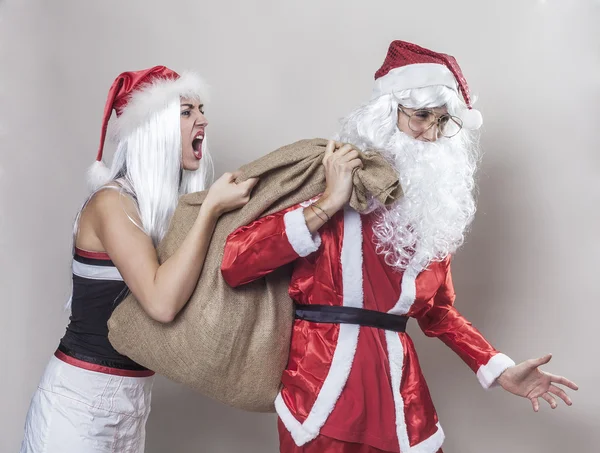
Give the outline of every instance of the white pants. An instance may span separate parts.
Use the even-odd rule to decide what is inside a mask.
[[[47,366],[37,390],[33,396],[26,420],[24,437],[20,453],[143,453],[145,444],[145,426],[150,410],[153,377],[122,377],[83,369],[66,363],[53,356]]]

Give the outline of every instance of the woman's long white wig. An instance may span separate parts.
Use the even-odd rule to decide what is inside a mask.
[[[135,198],[142,225],[137,225],[151,237],[156,246],[166,233],[180,195],[205,190],[212,182],[214,173],[212,160],[208,147],[208,139],[204,138],[202,146],[202,157],[199,168],[194,172],[182,169],[182,151],[180,117],[180,102],[183,97],[204,104],[208,102],[208,86],[197,74],[187,72],[177,79],[157,79],[133,91],[121,113],[115,120],[113,136],[117,143],[116,151],[110,168],[106,168],[101,161],[97,161],[88,171],[88,182],[93,194],[101,188],[115,185]]]
[[[114,181],[136,199],[140,217],[142,222],[141,228],[150,236],[156,245],[166,234],[170,221],[181,195],[204,190],[211,184],[214,175],[212,159],[209,150],[206,136],[202,146],[202,157],[199,168],[195,172],[182,169],[182,151],[180,121],[180,100],[178,96],[164,109],[150,115],[147,121],[119,141],[107,179],[104,184]]]

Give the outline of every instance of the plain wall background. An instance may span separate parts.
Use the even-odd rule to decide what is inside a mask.
[[[600,443],[600,413],[598,343],[599,294],[600,156],[597,144],[600,91],[600,4],[598,0],[411,1],[308,0],[302,1],[149,1],[6,0],[0,3],[0,294],[4,316],[0,319],[0,343],[3,347],[0,377],[0,452],[18,452],[26,409],[42,372],[66,326],[68,314],[61,309],[69,294],[71,224],[85,193],[84,173],[95,157],[107,91],[117,73],[163,64],[180,71],[189,68],[199,71],[213,87],[213,102],[207,109],[210,137],[218,175],[296,139],[334,135],[338,119],[369,98],[374,74],[382,62],[391,39],[404,39],[457,56],[484,115],[479,211],[471,233],[454,266],[459,308],[497,347],[518,361],[551,352],[555,355],[547,370],[570,377],[581,386],[570,409],[563,405],[553,412],[543,401],[541,413],[534,414],[528,401],[499,390],[484,392],[467,366],[438,340],[425,338],[413,322],[410,328],[446,434],[445,453],[594,453]],[[223,407],[163,378],[156,379],[146,452],[275,452],[278,448],[274,416],[249,414]]]

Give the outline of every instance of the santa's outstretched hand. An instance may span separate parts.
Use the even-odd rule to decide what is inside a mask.
[[[540,358],[527,360],[505,370],[500,376],[496,382],[509,392],[522,397],[527,398],[532,402],[534,412],[539,412],[539,399],[540,397],[547,401],[553,409],[557,407],[557,402],[554,396],[558,397],[564,401],[568,406],[572,406],[572,401],[564,390],[555,385],[560,384],[577,391],[579,386],[564,377],[555,375],[542,371],[539,367],[548,363],[551,359],[553,355],[549,354]]]

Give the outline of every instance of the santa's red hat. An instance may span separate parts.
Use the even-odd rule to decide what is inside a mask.
[[[114,139],[119,140],[125,138],[150,118],[152,114],[157,113],[168,107],[171,102],[182,97],[191,99],[206,103],[208,99],[208,88],[206,84],[198,75],[191,73],[178,74],[174,71],[164,66],[156,66],[145,70],[123,72],[114,81],[109,91],[103,116],[100,143],[95,162],[89,170],[88,179],[92,187],[98,187],[107,181],[109,171],[102,161],[104,147],[109,120],[114,109],[116,113]]]
[[[466,129],[477,129],[483,124],[481,113],[472,107],[470,94],[467,82],[455,58],[449,55],[433,51],[405,41],[396,40],[390,44],[386,58],[382,66],[375,74],[375,85],[372,95],[372,100],[383,95],[396,93],[405,90],[440,85],[445,86],[453,90],[463,98],[467,108],[456,115],[461,118]]]

